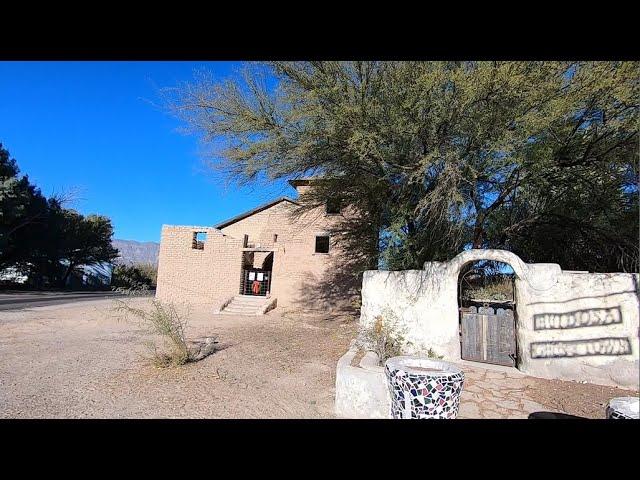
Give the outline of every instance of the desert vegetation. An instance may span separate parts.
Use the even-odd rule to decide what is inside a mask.
[[[398,327],[397,319],[392,311],[385,311],[385,314],[377,316],[371,326],[363,327],[359,330],[356,342],[359,348],[376,353],[381,364],[383,364],[388,359],[402,354],[402,347],[406,343],[403,330]]]
[[[216,337],[208,337],[201,342],[193,342],[188,340],[186,333],[188,326],[188,311],[182,312],[187,308],[153,299],[148,306],[133,306],[126,300],[117,299],[113,309],[118,319],[135,322],[144,329],[151,339],[145,343],[150,353],[148,359],[155,366],[161,368],[178,366],[201,360],[215,351],[218,342]],[[129,294],[133,296],[140,290],[134,290]]]
[[[406,332],[406,328],[399,327],[399,320],[393,311],[387,309],[380,315],[376,316],[372,325],[360,328],[356,340],[356,344],[361,350],[368,351],[373,351],[378,357],[380,364],[383,365],[389,358],[402,355],[406,346],[411,346],[412,342],[406,340],[405,336]],[[426,357],[436,359],[441,359],[444,357],[438,354],[431,348],[423,352]]]
[[[150,264],[136,264],[132,265],[118,264],[113,269],[111,282],[112,288],[120,290],[125,289],[129,289],[134,290],[155,288],[157,277],[157,266]]]
[[[64,287],[71,274],[80,266],[112,262],[118,255],[118,251],[111,244],[113,229],[110,218],[100,215],[83,215],[76,211],[63,206],[71,200],[70,195],[54,195],[48,198],[41,193],[40,189],[31,183],[28,176],[21,174],[16,161],[0,143],[0,271],[7,269],[27,276],[32,287]]]
[[[220,82],[205,75],[161,92],[168,110],[184,121],[188,129],[210,143],[208,162],[242,184],[262,178],[275,179],[321,176],[324,181],[306,197],[303,208],[313,208],[335,197],[358,212],[358,221],[344,221],[332,233],[349,254],[337,276],[375,268],[420,269],[425,261],[447,261],[465,248],[504,248],[517,254],[526,262],[552,262],[573,270],[638,272],[638,162],[639,62],[531,61],[349,61],[278,62],[247,63],[242,73]]]

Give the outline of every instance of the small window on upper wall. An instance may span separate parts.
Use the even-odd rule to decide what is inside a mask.
[[[326,213],[331,215],[334,214],[339,214],[341,211],[341,202],[339,198],[330,198],[327,200],[326,207]]]
[[[192,247],[193,249],[204,250],[204,243],[206,242],[207,236],[206,232],[194,232],[193,235],[192,243]]]
[[[329,253],[330,237],[327,235],[318,235],[320,236],[316,236],[315,247],[315,253]]]

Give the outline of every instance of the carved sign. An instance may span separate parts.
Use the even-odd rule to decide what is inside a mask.
[[[601,308],[580,310],[562,313],[546,313],[534,315],[534,330],[565,329],[593,326],[602,326],[622,323],[622,315],[619,307]]]
[[[531,358],[556,358],[586,356],[609,355],[624,355],[631,354],[631,346],[629,338],[604,338],[581,340],[549,342],[536,342],[531,344]]]

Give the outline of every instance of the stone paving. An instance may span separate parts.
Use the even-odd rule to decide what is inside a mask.
[[[535,378],[526,376],[514,369],[495,367],[486,368],[464,365],[465,378],[458,418],[463,419],[526,419],[530,413],[537,411],[554,411],[536,402],[528,395],[527,390],[535,385]]]

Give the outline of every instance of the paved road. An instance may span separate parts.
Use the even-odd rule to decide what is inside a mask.
[[[90,300],[99,300],[121,296],[122,295],[115,292],[20,292],[12,291],[10,292],[0,292],[0,311],[5,310],[17,310],[34,307],[80,302]]]

